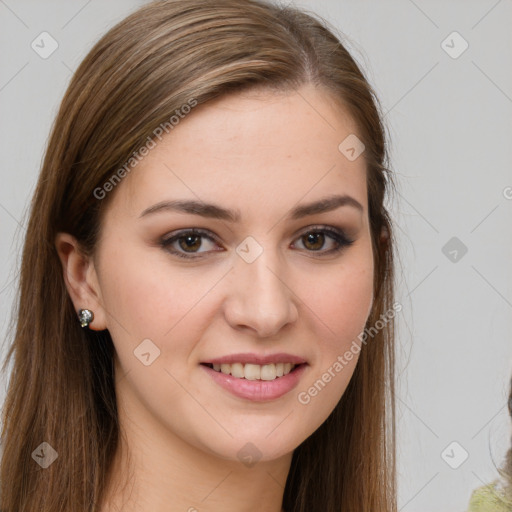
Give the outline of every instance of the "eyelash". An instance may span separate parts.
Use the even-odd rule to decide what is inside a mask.
[[[345,248],[353,244],[354,240],[348,238],[343,231],[325,226],[312,226],[306,231],[299,235],[299,239],[311,233],[325,233],[339,245],[335,248],[327,251],[306,250],[306,252],[317,253],[317,252],[323,256],[325,255],[339,253]],[[186,253],[180,252],[170,247],[174,242],[189,235],[196,236],[202,236],[213,242],[217,243],[216,238],[212,237],[208,232],[200,229],[188,229],[177,233],[171,237],[161,239],[160,244],[162,248],[179,257],[190,260],[202,258],[202,256],[194,256]]]

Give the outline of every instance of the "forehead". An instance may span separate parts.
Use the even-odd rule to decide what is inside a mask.
[[[228,207],[259,216],[278,210],[272,207],[281,205],[290,207],[302,199],[306,202],[335,193],[351,194],[367,209],[366,188],[366,167],[363,155],[351,162],[337,147],[349,136],[358,134],[357,127],[348,113],[324,90],[308,86],[291,92],[252,91],[225,96],[196,107],[166,134],[125,179],[117,193],[124,208],[139,212],[158,201],[180,198],[220,202]]]

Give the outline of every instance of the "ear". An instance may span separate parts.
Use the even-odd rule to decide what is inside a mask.
[[[63,275],[66,287],[73,303],[78,317],[78,310],[83,309],[90,309],[94,315],[93,321],[89,324],[89,328],[93,330],[103,330],[107,328],[105,311],[101,295],[101,291],[93,261],[84,254],[81,250],[80,245],[74,237],[67,233],[58,233],[55,240],[55,244],[63,269]]]

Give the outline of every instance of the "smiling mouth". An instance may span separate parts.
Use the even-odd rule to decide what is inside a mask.
[[[286,363],[272,363],[263,365],[235,363],[231,364],[222,364],[200,363],[203,365],[208,367],[217,372],[232,376],[239,379],[270,381],[278,379],[294,371],[299,367],[303,366],[307,363],[298,364]]]

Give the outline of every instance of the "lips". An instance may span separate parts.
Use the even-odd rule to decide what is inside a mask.
[[[286,353],[280,353],[265,355],[250,353],[239,353],[210,359],[201,362],[201,364],[231,364],[235,363],[248,364],[254,364],[262,366],[267,364],[276,363],[291,363],[297,365],[307,363],[304,358],[294,355]]]
[[[216,371],[206,363],[198,365],[216,384],[236,397],[256,402],[263,402],[276,400],[285,395],[297,386],[305,371],[307,371],[307,363],[298,364],[290,373],[272,380],[248,380],[244,378],[238,378],[231,375]]]

